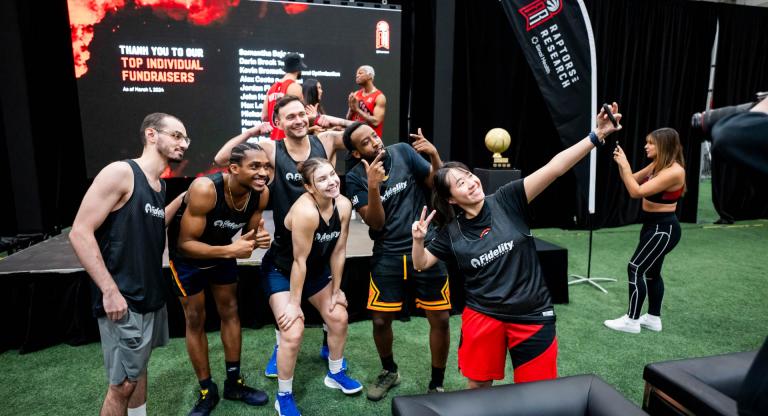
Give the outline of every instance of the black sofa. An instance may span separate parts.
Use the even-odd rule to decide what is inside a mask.
[[[644,369],[643,377],[646,382],[643,403],[643,409],[652,415],[738,415],[737,406],[737,399],[746,375],[756,356],[757,351],[752,351],[697,358],[682,359],[649,364]]]
[[[458,391],[446,393],[395,397],[392,402],[392,415],[397,416],[504,416],[515,415],[558,416],[574,415],[605,416],[621,416],[647,415],[641,409],[625,398],[612,387],[595,375],[578,375],[551,380],[498,386],[484,389]]]

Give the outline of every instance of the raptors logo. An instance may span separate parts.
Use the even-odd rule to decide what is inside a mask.
[[[559,13],[562,9],[562,0],[534,0],[534,1],[523,7],[518,10],[526,19],[526,32],[549,20]]]
[[[376,48],[377,50],[381,49],[388,50],[390,49],[390,41],[389,24],[385,21],[381,21],[377,22],[376,27]]]

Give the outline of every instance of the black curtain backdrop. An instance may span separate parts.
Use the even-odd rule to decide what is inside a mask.
[[[768,24],[768,9],[753,7],[739,7],[720,5],[718,12],[720,24],[720,47],[718,52],[713,101],[714,108],[754,101],[756,91],[768,91],[768,36],[765,29]],[[768,177],[759,173],[738,165],[730,164],[714,156],[712,163],[712,197],[715,208],[722,219],[727,221],[761,218],[768,218],[768,194],[766,185]]]
[[[678,205],[678,215],[684,222],[696,222],[699,189],[700,139],[692,133],[690,125],[691,114],[702,109],[706,101],[712,48],[715,32],[715,10],[710,3],[684,1],[656,0],[639,2],[628,0],[591,0],[587,5],[594,29],[596,39],[598,74],[598,100],[616,100],[624,117],[624,129],[611,140],[608,149],[599,152],[598,166],[596,222],[600,226],[616,226],[635,222],[641,210],[641,201],[630,198],[621,180],[610,150],[617,139],[624,150],[633,169],[637,170],[649,163],[643,148],[647,134],[658,128],[671,127],[679,132],[684,151],[687,191],[682,201]]]

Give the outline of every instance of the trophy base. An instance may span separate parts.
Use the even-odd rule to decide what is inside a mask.
[[[480,180],[486,195],[489,195],[493,193],[500,187],[510,182],[521,178],[521,171],[517,169],[489,169],[475,168],[473,172]]]

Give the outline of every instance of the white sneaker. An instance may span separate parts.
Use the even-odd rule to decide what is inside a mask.
[[[660,317],[648,314],[643,314],[645,315],[640,316],[638,320],[641,327],[654,331],[659,332],[662,330],[662,325]]]
[[[641,329],[639,320],[630,319],[626,314],[621,317],[613,320],[608,320],[604,321],[604,325],[609,328],[615,330],[630,333],[640,333]]]

